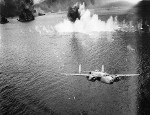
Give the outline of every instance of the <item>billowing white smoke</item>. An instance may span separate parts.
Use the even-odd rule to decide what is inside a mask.
[[[44,1],[45,0],[34,0],[34,4],[37,4]]]
[[[118,29],[119,29],[117,18],[110,17],[106,22],[104,21],[100,21],[102,20],[98,19],[98,15],[94,14],[93,16],[91,13],[88,9],[85,9],[85,5],[83,4],[84,5],[80,5],[79,10],[79,11],[81,15],[81,16],[80,20],[76,20],[75,23],[73,23],[67,19],[66,19],[62,22],[56,25],[55,27],[56,31],[61,33],[72,32],[78,32],[88,34],[92,32],[110,31],[114,31]]]

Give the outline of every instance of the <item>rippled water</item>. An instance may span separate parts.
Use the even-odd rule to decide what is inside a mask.
[[[137,38],[140,36],[138,32],[107,32],[93,33],[89,35],[79,33],[59,34],[51,28],[58,23],[63,17],[63,15],[47,15],[49,16],[38,17],[35,21],[27,23],[20,23],[13,19],[8,24],[0,25],[1,32],[0,45],[0,113],[4,115],[76,115],[136,115],[138,106],[137,101],[138,80],[137,77],[132,77],[124,78],[123,80],[112,85],[103,84],[99,82],[89,82],[83,77],[64,76],[60,73],[78,73],[78,64],[82,64],[82,70],[88,71],[89,70],[101,69],[103,63],[105,66],[105,71],[112,74],[127,73],[137,73],[138,67]]]

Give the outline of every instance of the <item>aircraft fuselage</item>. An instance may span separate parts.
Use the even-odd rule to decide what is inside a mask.
[[[88,79],[88,80],[93,81],[93,82],[97,80],[102,82],[105,83],[112,84],[114,80],[114,77],[113,76],[106,73],[93,71],[89,73],[90,75]]]

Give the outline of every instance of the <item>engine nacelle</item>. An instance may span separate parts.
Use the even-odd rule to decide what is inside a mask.
[[[92,75],[88,76],[87,75],[87,79],[90,81],[94,82],[98,79]]]
[[[121,80],[121,78],[119,77],[115,77],[114,80],[114,82],[117,82]]]

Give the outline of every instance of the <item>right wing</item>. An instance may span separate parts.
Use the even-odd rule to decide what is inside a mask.
[[[129,77],[132,76],[130,77],[135,76],[139,76],[141,74],[115,74],[119,77]]]

